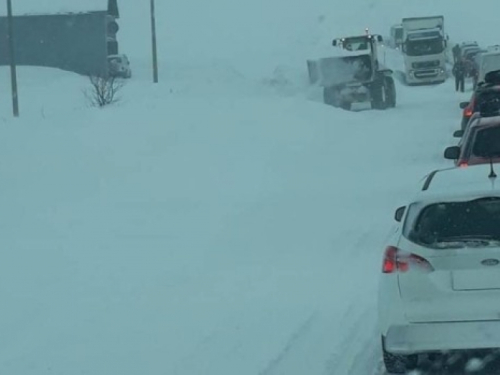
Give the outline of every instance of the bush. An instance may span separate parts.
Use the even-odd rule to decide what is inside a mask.
[[[91,87],[85,90],[85,95],[89,101],[92,106],[101,108],[108,105],[113,104],[119,101],[120,99],[117,95],[119,91],[123,88],[125,82],[121,79],[113,76],[108,76],[106,77],[102,76],[90,75],[89,79]]]

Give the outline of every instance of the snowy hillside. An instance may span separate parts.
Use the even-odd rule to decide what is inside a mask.
[[[476,1],[477,9],[454,1],[406,0],[404,9],[397,0],[337,2],[313,0],[293,6],[283,0],[259,0],[235,3],[228,0],[157,2],[161,83],[151,85],[148,7],[133,0],[121,0],[121,47],[131,58],[134,77],[123,89],[121,102],[103,110],[87,107],[82,91],[88,84],[84,78],[54,69],[19,68],[21,119],[12,119],[7,89],[0,105],[0,299],[0,374],[20,375],[51,374],[134,375],[138,374],[221,375],[383,374],[376,330],[376,292],[385,235],[390,231],[392,215],[426,172],[447,164],[441,156],[445,147],[456,141],[450,135],[459,125],[458,103],[471,93],[455,94],[450,82],[436,87],[398,87],[398,106],[395,110],[351,113],[322,105],[306,84],[305,59],[328,50],[332,37],[359,32],[367,26],[383,34],[404,15],[444,14],[451,39],[476,39],[487,44],[496,43],[493,26],[480,6],[487,1]],[[9,70],[0,68],[1,87],[9,87]],[[465,10],[475,25],[481,20],[480,28],[463,28]],[[389,54],[391,64],[398,60]]]

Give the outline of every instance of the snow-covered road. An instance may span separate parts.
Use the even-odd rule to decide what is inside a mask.
[[[375,299],[384,237],[390,228],[392,213],[426,172],[446,164],[441,155],[459,121],[458,98],[449,85],[409,88],[399,85],[399,105],[395,110],[348,113],[297,96],[281,98],[264,86],[257,93],[230,97],[225,89],[210,98],[185,93],[160,95],[135,102],[127,97],[146,86],[140,82],[131,82],[123,103],[110,111],[73,110],[86,116],[58,116],[48,104],[43,118],[36,120],[38,108],[32,108],[20,123],[9,122],[1,129],[0,150],[3,261],[0,266],[0,293],[4,302],[0,327],[3,333],[1,371],[12,374],[40,374],[77,368],[95,374],[147,372],[177,374],[363,374],[380,372]]]

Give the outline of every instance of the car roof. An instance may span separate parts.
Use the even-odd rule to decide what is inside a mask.
[[[421,189],[417,194],[414,201],[425,201],[430,203],[444,201],[456,201],[467,200],[487,196],[500,196],[500,164],[493,164],[493,169],[499,176],[494,179],[489,178],[491,170],[490,164],[482,164],[466,167],[457,167],[435,170],[425,177]]]
[[[489,126],[500,125],[500,116],[496,116],[486,117],[479,115],[473,119],[471,117],[471,122],[470,126],[475,128],[476,127],[485,127]]]
[[[479,51],[481,48],[479,46],[475,45],[466,45],[468,46],[463,46],[462,49],[463,54],[465,54],[469,52],[470,51]]]
[[[480,84],[474,92],[474,93],[488,91],[500,91],[500,85],[498,84],[488,84],[484,83],[486,84],[481,85]]]
[[[491,92],[496,92],[500,93],[500,85],[496,84],[493,85],[484,83],[485,82],[480,82],[477,87],[472,93],[469,101],[469,105],[473,100],[474,102],[474,106],[477,106],[478,102],[477,104],[476,98],[479,94],[490,91]]]
[[[482,58],[486,58],[488,57],[495,56],[495,57],[499,55],[500,54],[500,50],[496,49],[492,50],[488,50],[482,54]]]
[[[467,49],[464,53],[464,55],[471,55],[476,54],[483,53],[485,52],[478,48],[477,49],[473,48],[475,49]]]

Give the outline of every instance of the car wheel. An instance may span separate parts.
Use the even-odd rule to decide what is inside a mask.
[[[418,364],[418,355],[406,355],[394,354],[386,351],[384,342],[384,338],[382,336],[382,344],[383,358],[384,364],[388,373],[395,374],[405,374],[408,370],[412,370],[416,368]]]

